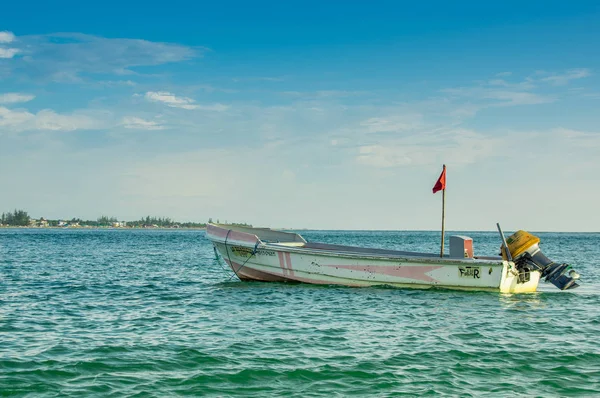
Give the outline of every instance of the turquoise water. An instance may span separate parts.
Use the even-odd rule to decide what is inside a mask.
[[[600,396],[600,234],[573,234],[541,233],[543,251],[552,259],[571,262],[582,275],[582,287],[565,293],[542,283],[539,293],[522,295],[434,290],[429,291],[239,282],[221,267],[202,231],[116,230],[0,230],[0,396],[9,396],[202,396],[395,396],[400,394],[434,396]],[[436,252],[439,238],[436,232],[370,232],[306,231],[302,233],[308,240]],[[496,254],[500,243],[496,233],[472,233],[476,253]]]

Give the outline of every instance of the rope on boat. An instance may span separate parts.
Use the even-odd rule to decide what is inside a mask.
[[[231,266],[231,261],[228,247],[227,246],[227,241],[231,231],[233,230],[230,230],[232,229],[228,230],[224,243],[226,252],[228,256],[229,264]],[[237,273],[235,273],[235,271],[233,267],[231,267],[232,269],[236,275],[237,277]],[[230,278],[231,280],[231,277]]]
[[[241,279],[238,274],[238,273],[252,257],[256,254],[259,243],[259,241],[257,241],[253,250],[251,254],[237,270],[235,268],[231,260],[229,250],[227,246],[227,242],[229,235],[232,230],[230,229],[227,234],[224,242],[225,248],[226,251],[228,256],[229,264],[234,273],[234,274],[233,276],[232,274],[228,280],[228,281],[232,279],[235,274],[238,279],[242,280]]]
[[[213,243],[213,247],[215,254],[215,258],[218,264],[226,274],[230,275],[230,277],[232,277],[231,270],[227,265],[221,255],[220,256],[215,245]]]
[[[238,273],[252,257],[256,254],[259,243],[258,241],[257,241],[251,254],[237,270],[234,269],[233,264],[232,266],[232,270],[233,270],[235,275],[241,280],[241,278],[239,278]],[[232,274],[231,277],[229,279],[230,281],[233,276]]]

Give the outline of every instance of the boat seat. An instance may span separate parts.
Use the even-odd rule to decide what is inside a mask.
[[[275,243],[275,245],[291,247],[302,247],[306,244],[303,242],[278,242],[280,243]]]

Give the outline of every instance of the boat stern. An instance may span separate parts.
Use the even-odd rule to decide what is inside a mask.
[[[503,261],[503,272],[500,287],[500,293],[531,293],[536,292],[541,276],[541,272],[536,270],[530,271],[517,270],[513,262]]]
[[[551,283],[561,290],[567,290],[575,288],[579,286],[577,282],[580,277],[578,273],[572,269],[571,265],[564,263],[557,263],[551,260],[542,253],[539,247],[540,239],[536,236],[522,230],[517,231],[507,239],[508,248],[514,261],[514,266],[519,276],[530,274],[537,272],[547,282]]]

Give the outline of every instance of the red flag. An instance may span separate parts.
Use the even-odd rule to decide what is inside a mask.
[[[445,190],[446,186],[446,167],[444,164],[443,169],[443,170],[433,188],[433,192],[434,194],[437,192],[441,190]]]

